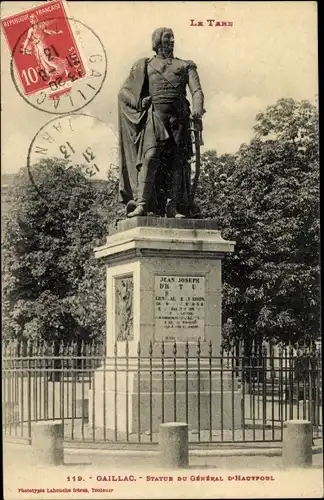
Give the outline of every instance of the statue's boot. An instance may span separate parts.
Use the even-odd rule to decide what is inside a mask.
[[[185,216],[179,212],[177,207],[177,203],[180,197],[181,183],[182,177],[182,173],[181,169],[177,168],[172,173],[172,185],[170,191],[170,196],[167,201],[166,208],[166,216],[169,218],[185,218]]]
[[[170,200],[167,202],[166,209],[166,214],[168,218],[185,218],[185,215],[181,214],[178,210],[177,207],[176,202]]]
[[[135,210],[137,206],[137,202],[136,204],[135,200],[131,200],[127,203],[126,208],[126,213],[127,215]]]
[[[134,211],[128,213],[127,217],[131,218],[138,216],[143,216],[147,215],[147,209],[149,201],[150,200],[154,184],[155,173],[155,169],[146,169],[144,172],[140,171],[138,179],[138,193],[137,206]],[[145,174],[145,180],[143,178]]]
[[[130,218],[139,216],[143,216],[147,215],[147,212],[144,205],[138,205],[135,209],[135,210],[127,214],[127,217]]]

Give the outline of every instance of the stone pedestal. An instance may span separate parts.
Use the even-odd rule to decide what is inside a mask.
[[[105,262],[107,273],[107,360],[95,373],[93,388],[89,395],[89,423],[98,427],[130,433],[158,432],[161,422],[179,421],[188,423],[190,429],[209,429],[212,423],[212,429],[240,427],[240,397],[233,374],[229,371],[220,373],[220,361],[209,357],[219,355],[221,336],[221,259],[225,254],[234,250],[234,243],[223,239],[215,221],[140,217],[119,222],[117,232],[109,236],[105,245],[95,249],[95,256]]]

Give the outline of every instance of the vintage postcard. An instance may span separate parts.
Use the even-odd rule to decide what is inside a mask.
[[[6,500],[140,498],[323,498],[322,366],[321,361],[319,265],[319,164],[317,3],[312,1],[214,2],[8,0],[1,3],[1,49],[2,337],[3,496]]]

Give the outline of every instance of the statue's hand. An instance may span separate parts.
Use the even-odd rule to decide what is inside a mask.
[[[201,120],[204,113],[206,112],[205,109],[200,109],[202,110],[193,110],[192,115],[193,120]]]
[[[150,96],[147,96],[142,99],[141,105],[142,109],[148,109],[150,107],[152,100]]]

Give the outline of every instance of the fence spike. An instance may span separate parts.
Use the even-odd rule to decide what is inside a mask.
[[[311,348],[312,354],[315,355],[316,353],[316,346],[314,341],[312,341]]]
[[[38,355],[40,354],[41,346],[41,342],[40,338],[36,338],[35,341],[34,345],[35,345],[36,354]]]
[[[61,341],[60,352],[62,356],[66,356],[68,355],[69,343],[64,343],[64,341]]]
[[[106,348],[105,342],[103,342],[102,338],[99,343],[100,349],[100,356],[105,356],[105,346]]]
[[[275,346],[273,341],[271,340],[270,339],[269,348],[269,354],[272,359],[274,356],[274,348]]]
[[[61,340],[59,344],[59,348],[58,353],[60,355],[64,355],[64,344],[62,340]]]
[[[161,353],[162,357],[164,357],[165,351],[164,339],[162,339],[161,346]]]
[[[8,348],[8,344],[6,340],[4,340],[3,343],[3,353],[4,357],[9,357],[7,356]]]
[[[20,351],[20,355],[21,357],[25,356],[25,348],[23,339],[19,339]]]
[[[31,340],[29,337],[27,340],[27,355],[28,357],[31,356]]]
[[[209,347],[208,351],[209,353],[209,357],[212,357],[212,353],[213,349],[212,341],[210,340],[208,345]]]
[[[197,354],[200,358],[201,350],[200,337],[197,341]]]
[[[268,350],[267,351],[267,346],[268,345],[264,344],[262,346],[262,356],[263,358],[267,358]],[[271,350],[270,352],[270,357],[271,355]],[[273,355],[273,350],[272,353]]]
[[[40,339],[39,352],[40,357],[43,357],[44,355],[44,340],[42,339]]]
[[[233,343],[230,348],[230,355],[233,357],[235,354],[235,347],[234,343]]]
[[[16,354],[14,354],[18,357],[22,356],[21,355],[20,353],[21,351],[20,342],[17,340],[16,350]]]
[[[40,342],[39,345],[41,355],[43,355],[44,347],[44,342],[45,342],[43,338],[40,338],[39,341]]]
[[[14,356],[14,342],[12,342],[9,346],[9,354],[10,352],[9,356],[12,357]]]
[[[298,342],[296,348],[296,354],[298,358],[300,356],[302,351],[301,352],[301,347],[300,342]]]
[[[40,355],[41,355],[43,347],[42,345],[43,343],[41,338],[38,338],[37,341],[37,354]]]
[[[240,343],[239,339],[234,339],[235,348],[236,352],[240,352]]]

